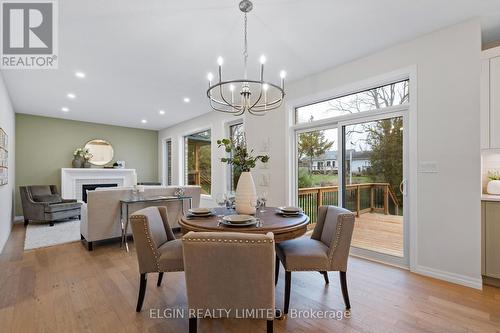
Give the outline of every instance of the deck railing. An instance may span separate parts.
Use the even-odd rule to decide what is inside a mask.
[[[363,183],[359,184],[346,185],[345,206],[348,209],[356,213],[358,217],[363,213],[374,212],[386,214],[399,215],[400,205],[399,201],[396,196],[389,183]],[[298,201],[299,205],[310,218],[312,224],[316,222],[318,207],[322,205],[338,205],[338,194],[339,196],[338,186],[328,186],[324,187],[304,188],[298,189]]]

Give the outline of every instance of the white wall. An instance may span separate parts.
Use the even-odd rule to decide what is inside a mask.
[[[7,133],[9,142],[9,183],[6,185],[0,186],[0,254],[10,234],[10,233],[14,216],[14,195],[15,173],[15,154],[14,150],[15,146],[15,115],[4,83],[2,74],[0,72],[0,126]]]
[[[438,165],[438,173],[417,173],[417,211],[411,223],[415,224],[416,250],[413,254],[415,259],[412,269],[420,273],[479,288],[481,284],[480,267],[480,191],[479,94],[481,37],[479,22],[471,21],[435,32],[375,54],[289,84],[287,90],[287,101],[291,101],[349,85],[367,79],[412,66],[417,68],[418,157],[418,161],[435,161]],[[245,120],[248,142],[256,148],[268,137],[273,141],[270,150],[271,160],[270,171],[255,171],[269,173],[271,178],[272,200],[276,202],[286,202],[288,198],[286,174],[287,162],[283,156],[286,150],[287,107],[261,118],[249,116]]]
[[[228,187],[228,169],[227,165],[220,162],[220,158],[225,155],[222,148],[217,148],[216,140],[228,137],[229,133],[227,131],[228,124],[243,119],[235,116],[212,112],[203,115],[160,131],[158,136],[159,140],[159,172],[160,180],[163,180],[164,165],[165,139],[172,139],[172,185],[180,185],[184,184],[183,163],[184,156],[183,137],[190,134],[208,129],[212,130],[212,197],[202,195],[200,206],[205,207],[211,207],[216,205],[212,198],[218,193],[224,193]]]

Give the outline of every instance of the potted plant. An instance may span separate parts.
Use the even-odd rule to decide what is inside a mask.
[[[91,166],[90,160],[93,156],[89,151],[88,149],[83,149],[84,152],[83,156],[84,160],[84,164],[83,167],[86,168],[90,168]]]
[[[78,148],[74,151],[73,156],[72,167],[75,168],[82,168],[84,163],[84,159],[83,154],[84,156],[83,150],[82,148]]]
[[[487,193],[489,194],[496,195],[500,195],[500,173],[497,171],[489,171],[488,173],[488,177],[490,180],[487,185]]]
[[[236,193],[236,212],[243,214],[252,214],[256,211],[252,204],[257,198],[256,190],[252,175],[250,171],[255,167],[257,162],[267,163],[269,160],[269,156],[265,155],[261,155],[253,156],[253,150],[248,151],[245,138],[241,142],[235,145],[230,139],[225,138],[223,139],[217,140],[218,147],[224,147],[226,153],[230,153],[229,157],[221,158],[221,162],[226,163],[232,166],[236,172],[240,172],[241,174],[237,184]]]
[[[89,151],[87,148],[78,148],[74,151],[73,155],[73,159],[72,164],[73,168],[90,168],[90,164],[89,161],[92,157],[93,156]]]

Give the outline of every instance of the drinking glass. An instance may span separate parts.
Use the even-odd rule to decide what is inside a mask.
[[[260,202],[260,213],[262,213],[266,212],[266,207],[267,197],[268,195],[266,191],[262,191],[259,196],[258,199]]]
[[[235,198],[235,192],[233,191],[230,191],[226,192],[226,207],[229,211],[234,212]]]
[[[217,193],[219,194],[216,194],[215,199],[216,203],[219,207],[217,210],[217,214],[218,224],[220,224],[224,215],[223,214],[223,207],[225,207],[227,201],[225,195],[221,193]]]

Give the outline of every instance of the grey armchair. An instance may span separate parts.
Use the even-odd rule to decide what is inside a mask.
[[[355,218],[354,214],[345,209],[333,206],[320,206],[318,212],[318,221],[313,231],[311,238],[302,237],[297,239],[287,241],[277,244],[276,252],[277,256],[282,263],[285,269],[285,296],[284,315],[288,313],[290,300],[291,276],[291,271],[319,271],[323,276],[327,285],[329,282],[327,271],[339,271],[342,292],[346,308],[350,310],[350,304],[347,287],[346,273],[349,253]],[[275,284],[278,281],[277,276],[279,271],[276,268],[276,277]]]
[[[272,333],[275,314],[275,306],[274,265],[275,258],[274,237],[271,232],[265,235],[228,232],[190,232],[183,237],[183,251],[188,305],[190,312],[189,333],[197,333],[197,317],[215,311],[222,317],[233,318],[241,317],[267,320],[267,332]]]
[[[51,227],[54,225],[54,221],[75,217],[80,218],[81,210],[81,204],[75,200],[71,200],[62,199],[55,185],[36,185],[34,186],[20,186],[20,193],[25,226],[27,226],[30,220],[34,221],[49,222]]]
[[[176,239],[170,227],[168,219],[167,207],[148,207],[135,212],[130,218],[139,267],[140,275],[140,283],[138,300],[136,309],[137,313],[141,311],[145,295],[147,280],[147,273],[159,272],[157,286],[160,288],[164,272],[178,272],[184,270],[183,266],[182,243],[180,239]]]

